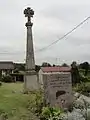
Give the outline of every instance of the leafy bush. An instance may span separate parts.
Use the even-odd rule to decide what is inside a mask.
[[[0,82],[0,86],[2,86],[2,82]]]
[[[81,84],[77,84],[73,89],[74,91],[78,92],[87,96],[89,96],[90,90],[90,83],[86,82],[88,83],[84,83],[82,82]]]
[[[0,109],[0,120],[8,120],[8,116],[6,112],[4,110]]]
[[[64,111],[59,108],[51,107],[53,108],[49,107],[43,107],[41,115],[43,116],[40,116],[44,119],[42,120],[60,120],[61,116],[61,115],[63,112]]]
[[[80,81],[83,82],[89,82],[90,81],[88,77],[89,76],[85,76],[82,74],[80,74]]]
[[[36,91],[29,93],[32,94],[33,98],[32,96],[32,99],[29,100],[27,105],[28,109],[29,110],[34,113],[38,116],[40,114],[43,107],[43,95],[41,91]]]
[[[61,120],[60,117],[61,113],[63,113],[63,110],[59,108],[54,107],[50,107],[48,104],[47,107],[45,103],[44,105],[43,92],[42,91],[38,91],[30,93],[33,94],[34,97],[32,98],[33,99],[28,101],[28,105],[27,106],[29,111],[33,112],[36,116],[38,116],[40,120]]]
[[[1,80],[3,82],[4,82],[8,83],[13,82],[12,79],[13,78],[9,75],[5,75],[7,76],[3,76]]]

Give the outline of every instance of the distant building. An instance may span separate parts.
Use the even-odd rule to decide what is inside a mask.
[[[11,61],[0,61],[0,71],[1,75],[6,75],[12,73],[13,73],[14,67],[14,63]]]
[[[17,73],[12,73],[10,74],[12,77],[12,79],[15,83],[17,81],[24,82],[24,76],[25,72],[24,71],[20,71]]]
[[[43,85],[43,74],[48,73],[54,73],[52,74],[56,73],[54,74],[58,73],[62,73],[60,74],[64,73],[69,72],[71,71],[71,67],[66,67],[56,66],[54,67],[41,67],[41,68],[39,72],[39,83],[42,87]]]

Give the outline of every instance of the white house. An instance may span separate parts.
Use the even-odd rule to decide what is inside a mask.
[[[0,71],[1,75],[5,75],[8,74],[13,73],[14,67],[14,63],[11,61],[0,61]]]
[[[50,74],[50,73],[54,74],[55,73],[56,74],[57,73],[61,74],[59,73],[63,74],[61,73],[66,73],[71,71],[71,67],[66,67],[57,66],[53,67],[41,67],[41,68],[39,72],[39,83],[42,88],[43,84],[43,74]]]

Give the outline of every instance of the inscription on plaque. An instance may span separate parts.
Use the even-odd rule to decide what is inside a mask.
[[[43,74],[43,77],[44,89],[46,102],[50,102],[48,103],[52,106],[58,105],[56,106],[64,107],[68,107],[72,101],[72,86],[71,77],[71,73],[69,72],[65,73],[55,74]]]

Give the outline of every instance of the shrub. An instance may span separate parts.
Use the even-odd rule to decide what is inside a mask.
[[[41,115],[41,119],[42,118],[45,120],[50,120],[48,119],[53,120],[60,120],[61,116],[61,115],[63,112],[63,110],[59,108],[53,107],[43,107]]]
[[[49,103],[48,105],[44,104],[44,102],[43,91],[34,91],[29,94],[33,95],[32,99],[29,100],[26,107],[28,108],[28,110],[35,114],[35,115],[39,117],[40,120],[61,120],[61,116],[63,112],[64,111],[60,108],[52,107],[49,106]]]
[[[34,91],[29,94],[33,95],[32,99],[29,100],[27,105],[28,109],[29,110],[36,114],[37,115],[39,115],[41,112],[43,105],[43,95],[41,91]]]
[[[13,78],[9,75],[5,75],[7,76],[3,76],[1,80],[3,82],[4,82],[8,83],[13,82],[12,79]]]
[[[0,120],[8,120],[8,115],[4,110],[0,109]]]
[[[0,86],[2,86],[2,82],[0,82]]]
[[[86,82],[88,83],[84,83],[82,82],[81,84],[77,84],[73,89],[74,91],[78,92],[87,96],[89,96],[90,90],[90,83]]]
[[[84,74],[79,73],[80,75],[80,81],[83,82],[90,82],[90,78],[87,76],[82,75]]]

